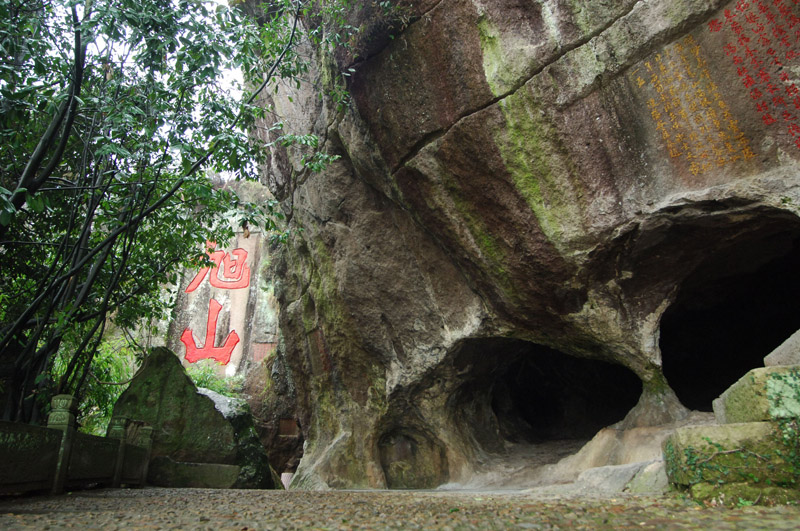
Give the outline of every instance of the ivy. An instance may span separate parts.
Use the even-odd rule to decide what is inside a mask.
[[[798,488],[800,477],[800,420],[797,415],[798,400],[800,396],[800,369],[792,367],[770,373],[765,385],[770,414],[775,420],[770,423],[773,428],[766,440],[729,447],[704,436],[705,445],[683,447],[682,455],[677,455],[674,441],[669,438],[664,447],[668,475],[678,488],[703,487],[700,492],[709,492],[705,486],[712,485],[717,489],[724,489],[731,485],[748,485],[755,488],[748,491],[754,499],[739,496],[740,503],[767,503],[788,496]],[[774,489],[788,489],[780,492]]]

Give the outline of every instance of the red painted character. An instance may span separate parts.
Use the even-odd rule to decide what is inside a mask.
[[[197,289],[211,269],[210,282],[213,287],[224,289],[241,289],[249,286],[250,270],[246,262],[248,252],[240,247],[228,253],[216,249],[216,243],[206,242],[211,250],[207,253],[215,265],[211,267],[202,268],[184,291],[188,293]],[[218,275],[221,268],[223,279]]]
[[[204,347],[198,347],[195,340],[191,329],[187,327],[182,334],[180,339],[184,344],[186,348],[185,360],[193,364],[201,359],[213,359],[224,365],[228,364],[233,350],[240,340],[238,335],[234,330],[229,333],[221,347],[214,347],[218,317],[222,306],[218,301],[211,299],[209,303],[209,310],[207,320],[207,326]]]
[[[216,243],[207,242],[209,259],[214,263],[213,267],[202,268],[193,279],[184,291],[188,293],[197,289],[210,271],[209,282],[213,287],[232,290],[245,288],[249,286],[250,276],[250,269],[246,262],[248,254],[246,250],[238,248],[228,253],[216,249]],[[185,358],[188,362],[193,363],[201,359],[213,359],[224,365],[229,363],[233,350],[240,340],[238,334],[231,330],[221,347],[214,346],[218,319],[222,306],[218,301],[210,299],[205,340],[203,347],[198,347],[192,331],[188,326],[183,332],[180,338],[186,348]]]

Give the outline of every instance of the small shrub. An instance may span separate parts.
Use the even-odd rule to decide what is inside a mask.
[[[230,377],[219,374],[218,369],[223,365],[213,360],[201,360],[187,367],[187,373],[197,387],[205,388],[225,396],[233,397],[237,397],[241,394],[244,381],[243,376],[239,375]]]

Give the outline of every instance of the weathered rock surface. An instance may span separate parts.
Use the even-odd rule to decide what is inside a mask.
[[[658,493],[664,493],[669,491],[669,481],[666,472],[665,460],[660,459],[646,464],[625,486],[624,491],[636,495]]]
[[[156,464],[148,478],[162,486],[208,486],[205,476],[215,476],[215,465],[226,465],[226,478],[236,468],[235,481],[230,486],[238,488],[280,488],[280,482],[269,466],[267,455],[256,434],[248,407],[244,400],[226,397],[209,390],[197,389],[186,373],[176,355],[165,347],[151,349],[146,363],[114,405],[114,416],[143,421],[154,427],[154,437],[151,456]],[[217,486],[222,487],[226,480],[217,476]]]
[[[557,445],[560,440],[587,441],[606,425],[624,431],[665,425],[689,417],[689,408],[711,411],[711,401],[800,327],[800,250],[799,107],[798,4],[714,0],[530,1],[445,0],[416,3],[408,26],[389,40],[371,20],[369,4],[355,11],[353,21],[371,29],[365,43],[354,44],[361,57],[320,58],[299,91],[279,92],[271,100],[287,131],[318,134],[325,149],[342,157],[319,175],[304,171],[298,153],[276,148],[263,176],[299,231],[272,261],[284,343],[281,369],[291,376],[306,447],[292,485],[310,488],[379,487],[427,487],[466,481],[504,455],[509,445]],[[352,65],[350,106],[342,112],[320,93]]]
[[[717,422],[721,424],[755,422],[796,418],[800,418],[800,366],[780,366],[751,370],[713,402],[713,406]]]
[[[777,348],[764,358],[764,366],[800,365],[800,329],[791,336]]]

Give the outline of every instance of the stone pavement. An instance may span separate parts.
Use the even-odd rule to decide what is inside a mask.
[[[701,507],[678,496],[605,498],[569,495],[552,490],[501,492],[385,491],[277,491],[144,488],[119,490],[105,489],[75,492],[61,496],[36,496],[0,499],[0,529],[100,529],[105,530],[128,529],[255,530],[264,529],[676,529],[800,529],[800,506],[719,508]]]

